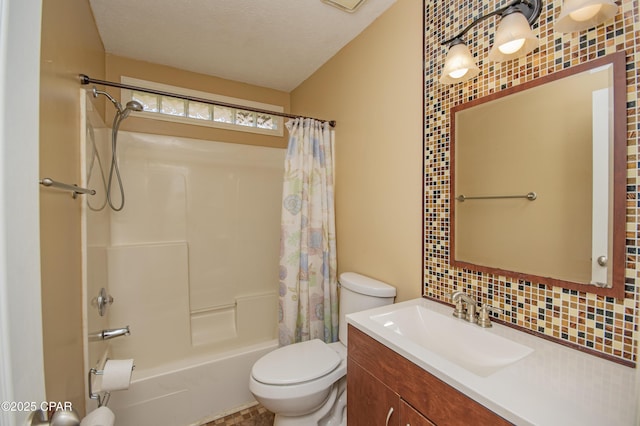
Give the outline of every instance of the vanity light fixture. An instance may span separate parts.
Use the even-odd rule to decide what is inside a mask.
[[[493,47],[489,53],[488,59],[494,62],[500,62],[505,61],[526,55],[535,49],[539,44],[538,38],[534,35],[527,17],[523,13],[519,8],[511,7],[503,13],[496,32]]]
[[[494,45],[489,54],[488,59],[495,62],[505,61],[526,55],[535,49],[538,45],[538,38],[533,34],[531,27],[540,16],[542,0],[514,0],[505,6],[476,19],[454,37],[441,43],[450,46],[440,80],[441,83],[452,84],[468,80],[478,75],[479,70],[463,40],[463,36],[472,28],[484,20],[496,15],[501,17],[495,37]]]
[[[565,0],[560,14],[555,24],[555,30],[564,33],[570,33],[592,28],[597,26],[615,16],[618,11],[618,4],[612,0]]]
[[[322,0],[323,2],[335,7],[339,8],[341,10],[352,13],[356,11],[366,0]]]
[[[451,84],[470,79],[478,75],[480,71],[467,46],[461,38],[457,38],[449,43],[449,50],[446,57],[444,66],[440,80],[441,83]]]

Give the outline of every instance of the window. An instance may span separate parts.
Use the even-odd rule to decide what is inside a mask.
[[[140,102],[143,106],[143,111],[135,114],[147,118],[241,131],[278,136],[283,136],[283,118],[271,114],[230,107],[214,105],[167,96],[151,94],[133,90],[122,89],[122,99],[123,103],[133,100]],[[283,107],[208,93],[152,82],[122,76],[122,83],[129,85],[216,101],[231,104],[278,112],[283,112]]]

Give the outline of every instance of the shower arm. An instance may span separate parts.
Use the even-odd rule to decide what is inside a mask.
[[[100,95],[103,95],[113,103],[119,113],[122,113],[123,109],[121,103],[111,96],[108,92],[99,90],[94,86],[92,90],[92,91],[94,98],[96,98]]]

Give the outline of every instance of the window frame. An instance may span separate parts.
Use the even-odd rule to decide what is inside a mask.
[[[284,136],[284,122],[283,117],[273,114],[273,119],[276,124],[276,129],[257,128],[257,113],[254,113],[254,125],[250,126],[233,123],[214,121],[212,105],[212,118],[208,120],[167,114],[160,112],[161,100],[163,96],[149,93],[144,94],[157,97],[159,110],[154,112],[146,111],[132,112],[131,116],[150,119],[215,128],[274,136]],[[121,83],[131,86],[136,86],[164,92],[200,98],[230,104],[280,113],[284,112],[284,106],[276,105],[204,92],[125,76],[121,76]],[[121,89],[121,102],[125,104],[132,100],[133,91],[129,89]],[[241,108],[230,108],[239,111],[246,111]]]

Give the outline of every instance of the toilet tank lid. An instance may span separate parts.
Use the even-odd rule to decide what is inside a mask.
[[[345,272],[340,275],[339,280],[341,286],[351,291],[366,295],[378,297],[394,297],[396,294],[396,290],[393,286],[366,276],[351,272]]]

